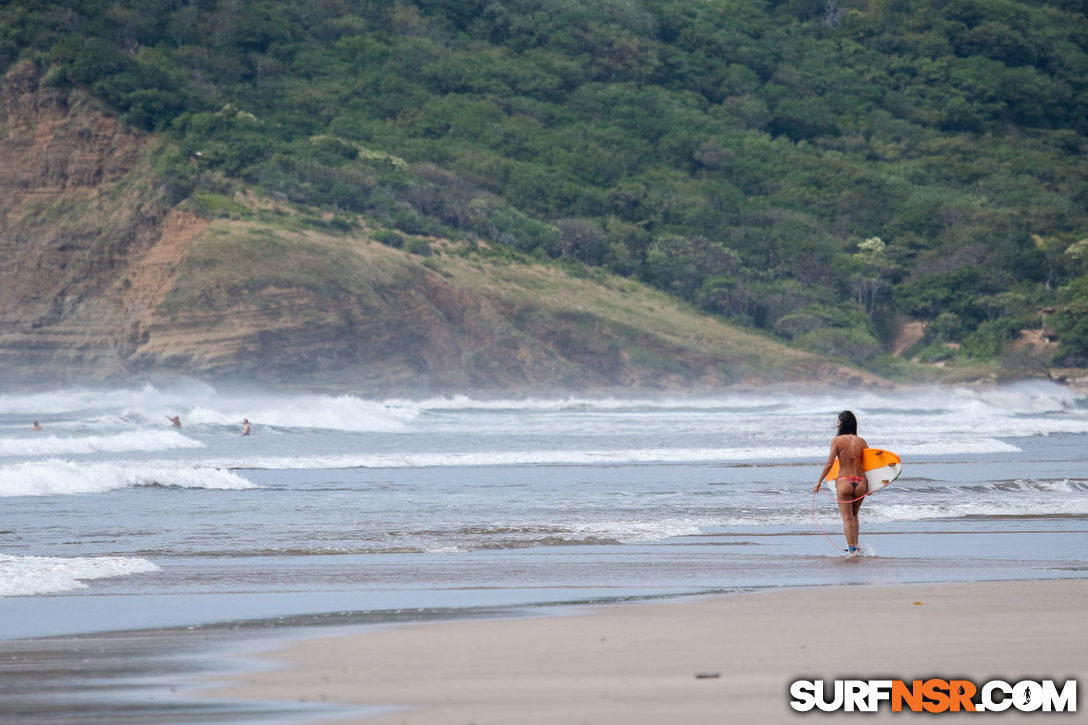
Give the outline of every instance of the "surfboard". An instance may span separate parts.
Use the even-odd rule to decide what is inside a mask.
[[[867,483],[869,493],[874,492],[889,484],[900,476],[902,468],[899,456],[889,451],[879,449],[865,448],[862,454],[862,467]],[[836,458],[826,478],[825,483],[833,483],[838,476],[839,463]]]

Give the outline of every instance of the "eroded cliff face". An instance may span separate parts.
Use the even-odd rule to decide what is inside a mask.
[[[159,281],[133,282],[135,270],[155,267],[155,247],[187,233],[182,214],[169,214],[151,202],[156,193],[139,178],[146,168],[150,141],[96,110],[92,101],[78,92],[66,95],[44,84],[39,70],[31,63],[21,63],[0,79],[0,300],[0,376],[8,380],[65,379],[101,379],[122,374],[152,308],[163,291]],[[127,276],[123,294],[118,284]]]
[[[463,389],[502,391],[717,387],[728,383],[794,380],[858,381],[862,376],[685,310],[662,296],[623,280],[605,283],[570,278],[555,270],[448,253],[428,260],[371,242],[366,231],[338,236],[241,220],[208,220],[163,203],[149,168],[156,140],[123,127],[78,91],[64,94],[46,85],[39,70],[29,63],[16,66],[0,82],[0,383],[143,379],[177,375],[366,392],[414,392]]]

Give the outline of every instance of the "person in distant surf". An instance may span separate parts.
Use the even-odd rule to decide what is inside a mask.
[[[39,432],[43,430],[38,420],[34,420],[32,425],[32,429],[33,431],[37,431]]]
[[[243,419],[243,427],[242,436],[249,436],[251,431],[250,423],[247,419]]]
[[[171,417],[172,416],[167,415],[166,418],[172,422],[173,427],[180,428],[181,426],[180,416],[176,415]]]
[[[859,555],[858,544],[859,528],[858,513],[867,491],[867,484],[862,467],[862,453],[868,446],[865,440],[857,436],[857,418],[850,410],[840,412],[838,419],[838,433],[831,443],[830,453],[813,492],[818,492],[837,458],[839,463],[838,477],[835,482],[837,499],[850,555]]]

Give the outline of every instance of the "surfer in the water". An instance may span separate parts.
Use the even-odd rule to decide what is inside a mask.
[[[859,555],[858,544],[859,527],[858,513],[867,491],[867,484],[862,467],[862,453],[868,447],[866,441],[857,435],[857,419],[851,411],[842,411],[838,417],[838,435],[832,440],[829,457],[822,471],[813,492],[818,492],[837,458],[839,463],[839,472],[836,481],[836,493],[849,553],[853,555]]]

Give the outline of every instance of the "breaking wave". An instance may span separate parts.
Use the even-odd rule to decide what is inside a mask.
[[[118,463],[77,463],[60,460],[49,460],[0,466],[0,497],[21,496],[45,496],[61,494],[88,494],[141,486],[156,486],[201,489],[249,489],[257,486],[234,472],[213,468],[194,468]]]

